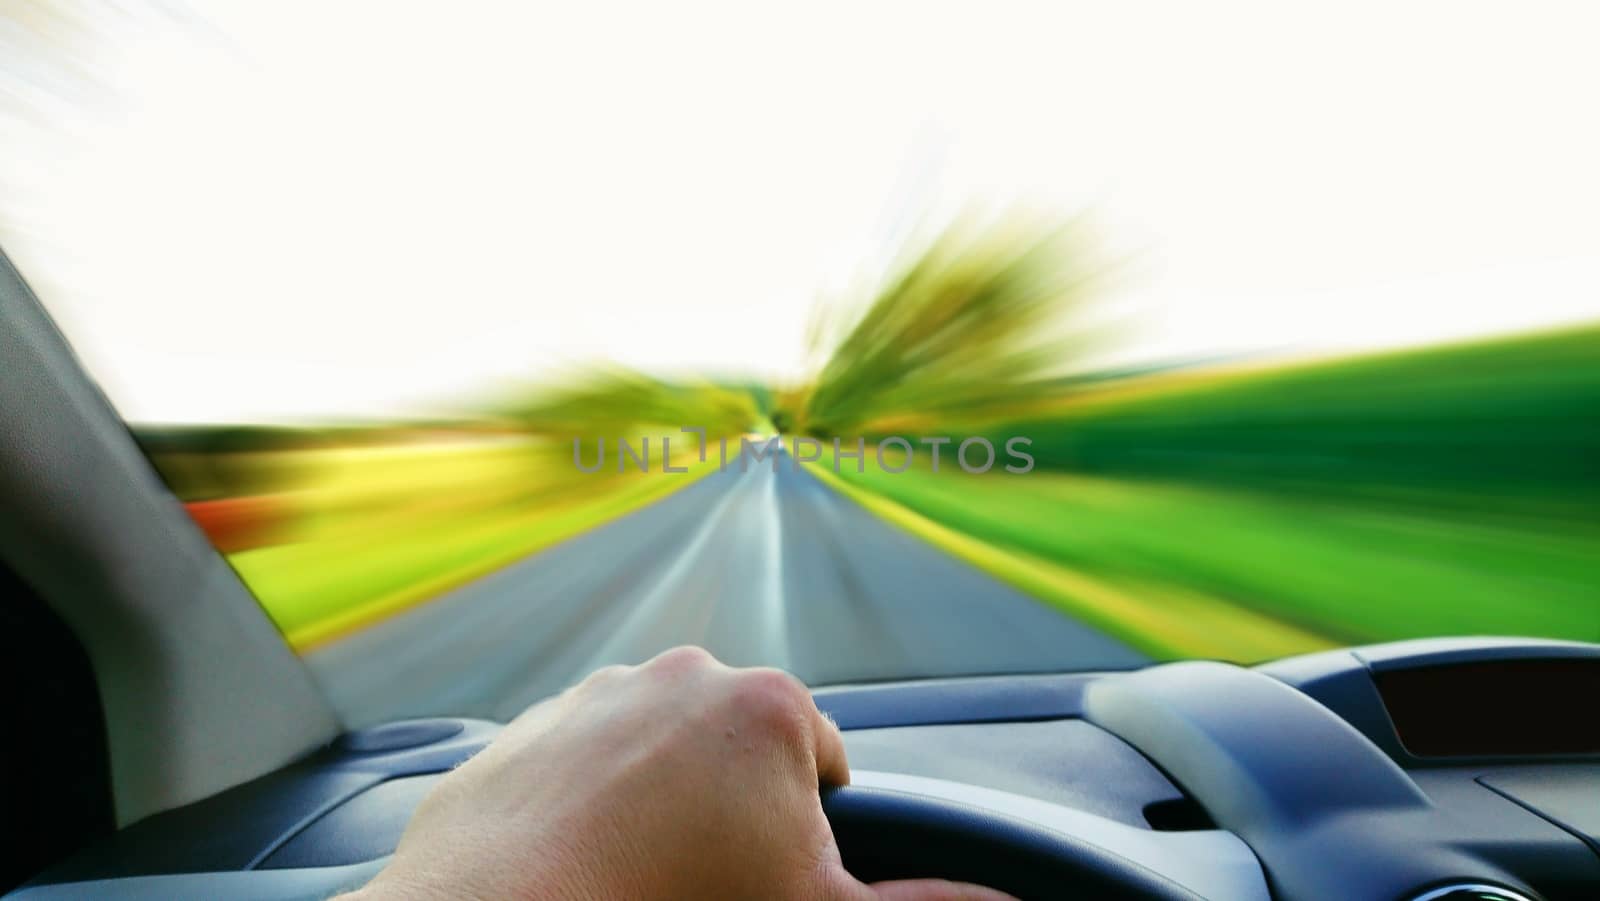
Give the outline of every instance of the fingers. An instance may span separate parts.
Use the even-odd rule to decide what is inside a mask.
[[[832,719],[818,709],[813,701],[808,706],[813,718],[814,748],[819,784],[836,786],[849,784],[850,776],[845,748],[840,731]]]
[[[781,670],[763,667],[735,670],[739,678],[759,687],[761,698],[771,704],[774,713],[799,728],[787,730],[789,740],[799,739],[795,750],[808,750],[815,763],[817,780],[820,785],[844,785],[849,783],[849,771],[844,744],[839,729],[817,706],[809,690],[795,677]]]
[[[1011,895],[978,885],[940,880],[923,879],[919,880],[905,880],[875,883],[868,887],[879,901],[1017,901]]]
[[[749,717],[773,725],[792,739],[804,737],[810,742],[819,785],[844,785],[849,783],[849,770],[844,744],[838,727],[817,708],[808,690],[798,679],[780,670],[761,667],[742,669],[727,668],[701,647],[683,646],[663,652],[637,668],[613,666],[597,670],[583,684],[590,687],[618,679],[637,671],[651,673],[670,680],[693,679],[699,674],[717,673],[728,679],[733,697]]]

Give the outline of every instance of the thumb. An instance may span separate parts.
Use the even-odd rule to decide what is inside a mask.
[[[1017,901],[1011,895],[992,889],[968,883],[960,883],[935,879],[915,879],[873,883],[869,887],[879,901]]]
[[[824,892],[823,896],[842,901],[1018,901],[1012,895],[974,884],[938,879],[915,879],[884,881],[867,884],[858,881],[841,866],[829,867],[825,880],[833,890]]]

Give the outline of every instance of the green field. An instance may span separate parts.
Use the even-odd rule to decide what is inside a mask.
[[[947,461],[937,475],[923,466],[895,475],[874,468],[823,475],[880,515],[1160,657],[1204,656],[1255,660],[1332,645],[1450,634],[1518,634],[1600,641],[1600,329],[1578,331],[1276,369],[1184,373],[1152,377],[1065,399],[1055,414],[992,429],[997,446],[1007,435],[1029,435],[1039,467],[1026,475],[965,475]]]
[[[1251,661],[1341,644],[1452,634],[1518,634],[1600,641],[1600,527],[1507,528],[1503,523],[1394,512],[1390,509],[1214,487],[1036,472],[1013,477],[916,470],[895,474],[844,469],[841,477],[881,515],[1040,597],[1160,657],[1215,657]]]
[[[1595,521],[1600,504],[1600,326],[1551,333],[1297,365],[1203,369],[1153,376],[1064,397],[1052,415],[1012,422],[989,431],[995,436],[1029,435],[1040,468],[1077,473],[1176,479],[1286,492],[1318,494],[1478,514],[1496,513]]]

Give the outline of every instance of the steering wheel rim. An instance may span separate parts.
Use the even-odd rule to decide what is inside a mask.
[[[942,878],[988,886],[1020,898],[1111,897],[1157,901],[1203,901],[1201,896],[1155,872],[1086,841],[1012,816],[939,798],[871,787],[846,786],[823,789],[821,800],[847,870],[863,882],[916,878]]]

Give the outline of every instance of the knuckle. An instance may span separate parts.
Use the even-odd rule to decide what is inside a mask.
[[[593,685],[600,684],[614,681],[628,673],[633,668],[620,664],[611,664],[592,671],[583,682]]]
[[[658,655],[645,665],[651,669],[669,674],[684,674],[706,669],[716,664],[715,658],[704,649],[697,646],[679,646],[666,651]]]
[[[802,733],[805,727],[802,702],[807,701],[806,689],[793,676],[776,669],[755,669],[741,673],[733,689],[732,700],[741,715],[749,721],[787,736]]]

